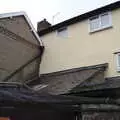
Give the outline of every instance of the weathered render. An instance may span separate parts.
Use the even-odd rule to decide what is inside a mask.
[[[30,21],[26,14],[23,12],[20,12],[16,13],[4,14],[0,15],[0,81],[10,81],[23,82],[23,81],[31,79],[31,77],[39,76],[38,75],[39,67],[41,52],[42,54],[42,46],[41,42]]]

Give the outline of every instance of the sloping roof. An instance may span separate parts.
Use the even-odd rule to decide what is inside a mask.
[[[39,41],[41,46],[43,46],[42,42],[35,29],[31,21],[27,15],[24,11],[20,11],[22,12],[14,12],[8,13],[0,14],[0,19],[3,18],[13,17],[20,16],[24,16],[25,19],[28,24],[31,28],[31,30],[36,37],[38,41]]]
[[[101,75],[100,79],[96,81],[99,82],[100,82],[104,80],[103,74],[108,64],[106,62],[105,64],[101,64],[97,65],[84,67],[71,69],[70,70],[66,70],[52,73],[44,74],[39,77],[41,78],[35,81],[32,81],[29,83],[28,84],[33,86],[35,89],[38,88],[37,90],[40,92],[48,93],[57,95],[59,94],[63,94],[67,93],[71,90],[77,86],[81,84],[85,81],[92,78],[92,77],[96,76],[97,73],[100,73]],[[41,86],[42,84],[43,86],[43,87]]]
[[[106,78],[105,81],[99,84],[92,85],[88,84],[87,84],[84,86],[79,86],[76,88],[76,92],[88,91],[92,90],[96,90],[107,89],[111,89],[112,87],[112,89],[116,88],[120,88],[120,77],[119,76],[117,77]]]
[[[105,6],[94,10],[83,14],[78,16],[74,17],[62,22],[52,26],[46,29],[40,31],[37,33],[41,36],[56,30],[62,27],[70,25],[81,21],[89,18],[90,17],[100,14],[100,13],[110,11],[115,9],[120,8],[120,1],[116,1],[118,2],[115,2],[111,4]]]
[[[85,86],[78,86],[69,93],[71,95],[75,95],[87,97],[104,97],[119,98],[120,96],[120,76],[116,77],[106,78],[104,82],[99,84],[89,85],[86,84]]]

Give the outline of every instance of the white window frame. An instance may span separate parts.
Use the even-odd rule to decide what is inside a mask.
[[[120,61],[119,63],[120,58],[119,60],[120,53],[117,53],[116,56],[116,64],[117,72],[120,72],[120,63],[119,65]]]
[[[64,26],[65,27],[62,27],[56,30],[56,35],[59,37],[63,37],[64,38],[68,37],[68,27]],[[66,34],[67,35],[63,36],[59,34],[59,29],[66,29]],[[61,30],[61,32],[62,32],[62,31]]]
[[[109,10],[109,12],[105,12],[101,14],[91,17],[88,19],[89,29],[89,33],[96,32],[97,31],[104,30],[104,29],[112,27],[112,14]],[[91,19],[97,16],[98,16],[99,18],[98,17],[99,21],[99,28],[97,28],[93,30],[90,29]],[[101,16],[107,13],[109,17],[109,24],[105,26],[102,26],[101,23]]]

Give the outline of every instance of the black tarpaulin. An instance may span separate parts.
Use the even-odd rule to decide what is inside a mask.
[[[99,98],[81,97],[70,96],[60,95],[53,95],[41,93],[37,93],[37,92],[32,90],[28,88],[23,85],[14,84],[10,84],[6,83],[8,84],[0,84],[0,106],[5,106],[24,107],[28,106],[31,107],[36,107],[40,109],[44,108],[44,107],[46,108],[51,106],[53,108],[57,106],[64,108],[64,106],[75,107],[82,104],[119,104],[119,101],[114,100],[106,98]]]

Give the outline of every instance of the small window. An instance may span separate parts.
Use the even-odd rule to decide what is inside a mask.
[[[59,28],[57,31],[57,36],[63,37],[67,37],[68,36],[67,27],[61,27],[63,28]]]
[[[101,14],[101,27],[105,27],[110,26],[110,17],[109,13],[103,13],[105,14]]]
[[[90,28],[90,32],[93,32],[104,29],[105,28],[111,27],[112,25],[111,19],[111,15],[110,12],[106,12],[106,13],[101,14],[90,18],[89,21]]]
[[[94,16],[94,17],[90,19],[90,30],[94,30],[99,29],[99,16]]]
[[[120,53],[117,53],[117,71],[120,72]]]

